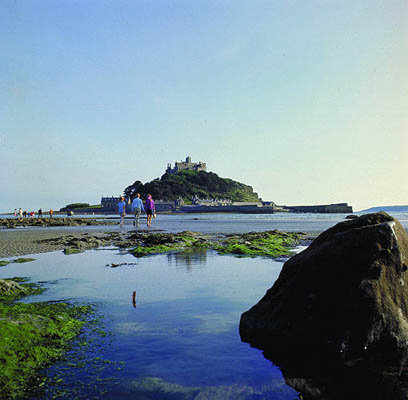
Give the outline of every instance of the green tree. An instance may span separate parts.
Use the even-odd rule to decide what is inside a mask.
[[[165,173],[161,178],[157,178],[150,182],[144,184],[138,180],[124,189],[124,195],[134,197],[136,193],[140,193],[142,198],[146,198],[147,194],[151,194],[154,199],[172,201],[181,197],[186,201],[190,200],[194,196],[201,198],[223,198],[235,201],[258,201],[258,195],[254,192],[251,186],[226,178],[222,178],[212,172],[198,171],[182,171],[176,174],[169,174]]]

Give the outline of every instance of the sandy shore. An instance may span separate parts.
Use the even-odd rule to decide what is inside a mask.
[[[97,226],[91,230],[84,227],[83,229],[60,229],[56,228],[51,230],[27,230],[23,229],[7,230],[0,230],[0,258],[4,258],[55,251],[64,249],[64,245],[52,243],[39,243],[40,240],[61,237],[71,235],[75,237],[79,237],[88,232],[94,234],[102,234],[109,231],[117,230],[117,227],[107,226]]]
[[[118,232],[127,233],[131,230],[136,229],[131,226],[127,226],[124,230],[117,225],[100,225],[102,226],[74,227],[76,228],[66,227],[55,227],[50,229],[46,228],[28,229],[0,229],[0,259],[49,252],[63,250],[68,246],[60,241],[40,242],[45,239],[54,239],[69,236],[76,238],[84,237],[85,235],[105,237],[104,233],[113,232]],[[308,244],[317,234],[308,234],[305,240]],[[153,228],[149,232],[154,233],[162,230]]]

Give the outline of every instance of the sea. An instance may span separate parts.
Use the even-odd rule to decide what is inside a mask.
[[[87,324],[64,358],[41,372],[48,380],[42,392],[31,399],[153,399],[158,400],[243,399],[247,400],[264,399],[302,399],[302,395],[289,385],[280,368],[264,356],[263,352],[241,341],[238,329],[241,314],[259,301],[279,276],[285,259],[236,257],[229,255],[219,255],[213,251],[190,253],[172,253],[136,258],[124,251],[109,247],[66,256],[62,251],[30,255],[35,261],[20,264],[14,263],[0,268],[0,278],[19,276],[26,277],[32,282],[39,282],[47,290],[40,295],[24,298],[24,302],[65,301],[75,304],[92,304],[95,310],[93,324]],[[153,222],[153,229],[169,232],[194,231],[216,234],[225,234],[278,229],[283,231],[319,233],[345,219],[343,214],[285,214],[264,215],[220,214],[159,215]],[[132,220],[127,218],[125,227],[113,226],[110,230],[134,230]],[[395,215],[407,230],[408,224],[408,213]],[[298,247],[295,252],[303,251],[304,247]]]
[[[151,230],[158,230],[169,232],[194,231],[211,234],[226,234],[264,231],[277,229],[278,230],[292,232],[303,232],[316,234],[320,233],[339,222],[344,221],[348,214],[291,213],[255,214],[212,213],[192,214],[159,214],[153,221]],[[73,217],[86,218],[100,218],[112,221],[113,220],[119,221],[119,217],[115,215],[91,214],[77,214]],[[389,214],[398,220],[408,230],[408,212],[390,212]],[[132,222],[132,215],[127,215],[124,230],[134,229]],[[87,231],[100,230],[100,226],[86,226]],[[69,230],[76,229],[72,227],[46,228],[48,229]],[[141,221],[141,228],[146,228],[146,219],[143,215]],[[0,218],[14,218],[13,214],[2,214]],[[27,227],[22,229],[28,230],[45,229]],[[54,218],[67,217],[64,215],[54,215]],[[106,230],[117,229],[117,227],[110,227],[108,226]],[[353,213],[358,216],[362,213]],[[78,231],[84,227],[78,227]]]

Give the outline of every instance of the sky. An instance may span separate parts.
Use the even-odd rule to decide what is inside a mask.
[[[207,170],[252,186],[261,198],[282,205],[309,205],[348,202],[356,211],[373,206],[408,204],[408,1],[402,0],[103,0],[1,0],[0,5],[0,211],[54,209],[76,202],[99,204],[102,195],[119,195],[136,180],[147,182],[162,175],[167,165],[191,157],[193,162],[207,162]]]

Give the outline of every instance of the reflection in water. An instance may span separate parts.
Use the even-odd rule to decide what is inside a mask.
[[[136,291],[133,291],[132,298],[132,304],[135,309],[136,307]]]
[[[298,394],[285,383],[280,370],[263,357],[261,352],[241,343],[236,329],[242,311],[249,308],[278,276],[282,265],[269,259],[258,258],[248,259],[202,252],[193,254],[160,255],[138,259],[138,266],[124,265],[120,268],[104,267],[108,265],[134,261],[133,255],[107,250],[81,252],[74,261],[60,252],[39,254],[36,262],[18,265],[18,275],[29,276],[34,281],[51,281],[59,284],[47,285],[48,290],[30,301],[67,301],[90,302],[98,308],[96,316],[103,326],[84,326],[84,331],[78,339],[78,350],[71,352],[44,372],[55,385],[47,385],[43,398],[86,399],[97,398],[103,400],[133,399],[176,400],[199,399],[294,400]],[[0,268],[0,278],[16,276],[16,266],[11,265]],[[145,379],[153,376],[149,387]],[[136,301],[137,309],[133,305],[133,294]]]
[[[337,355],[309,351],[302,354],[278,354],[265,350],[264,355],[276,365],[280,367],[286,383],[300,393],[300,398],[304,400],[315,399],[324,400],[355,400],[359,399],[382,400],[408,400],[408,351],[404,351],[397,356],[385,353],[360,355],[350,359]]]
[[[201,265],[205,265],[207,261],[207,250],[197,250],[195,252],[191,251],[176,253],[170,253],[167,255],[169,264],[174,264],[175,261],[176,266],[181,266],[185,268],[190,271],[194,266]]]

